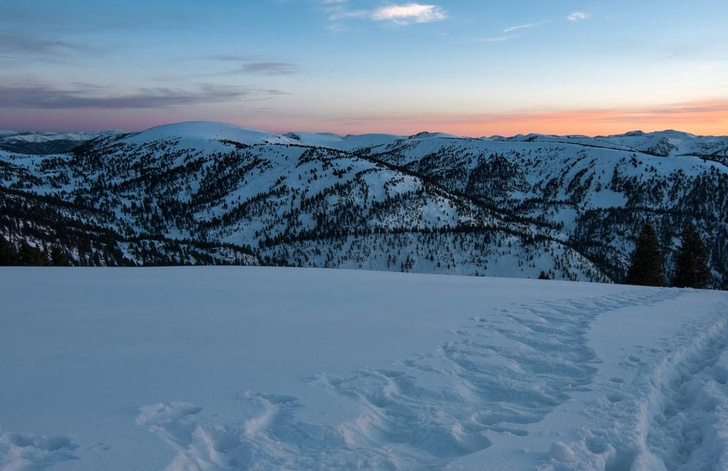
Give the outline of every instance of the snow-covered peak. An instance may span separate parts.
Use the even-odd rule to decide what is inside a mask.
[[[276,134],[261,130],[239,126],[227,123],[207,121],[191,121],[154,127],[145,131],[126,137],[125,141],[137,144],[143,144],[167,140],[177,140],[184,146],[199,144],[206,141],[233,141],[247,145],[276,144],[292,144],[297,142],[289,138]]]
[[[404,138],[401,136],[386,134],[370,134],[341,136],[329,133],[307,133],[295,132],[286,134],[285,136],[292,139],[303,145],[328,148],[346,151],[352,151],[357,149],[372,148],[391,144]]]
[[[600,147],[633,152],[639,152],[662,157],[689,156],[728,156],[728,137],[698,136],[684,132],[672,130],[646,133],[640,131],[636,131],[615,135],[591,137],[579,135],[551,135],[531,133],[525,135],[521,134],[510,137],[493,136],[488,140],[495,141],[533,143],[570,144],[587,146],[591,148]]]
[[[454,135],[440,132],[421,132],[416,134],[409,137],[409,139],[424,139],[445,138],[460,138]]]
[[[638,131],[617,135],[595,138],[598,140],[629,148],[638,151],[660,156],[697,155],[705,155],[724,154],[728,141],[725,137],[698,136],[684,132],[672,130],[646,133]]]
[[[653,140],[658,141],[662,139],[691,140],[698,138],[696,135],[685,132],[673,130],[665,130],[663,131],[651,132],[647,133],[640,131],[633,131],[622,134],[606,136],[598,136],[597,139],[620,140],[630,140],[634,141],[647,140]]]
[[[337,148],[344,141],[344,137],[331,133],[312,133],[290,132],[283,135],[285,137],[293,140],[302,145],[305,145],[317,147],[322,147]]]

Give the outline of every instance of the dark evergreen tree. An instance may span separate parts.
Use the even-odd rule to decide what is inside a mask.
[[[664,258],[660,250],[656,232],[651,224],[646,223],[643,227],[636,245],[635,251],[631,254],[631,261],[627,276],[625,280],[627,284],[651,286],[665,286],[664,269]]]
[[[2,236],[0,236],[0,266],[9,266],[18,265],[18,255],[14,246]]]
[[[545,273],[546,272],[542,270],[538,278],[540,280],[549,280],[551,279],[549,275]]]
[[[44,251],[30,245],[26,242],[22,242],[19,255],[20,259],[20,264],[24,266],[44,266],[48,264],[47,256]]]
[[[675,270],[672,286],[678,287],[705,288],[711,280],[711,273],[708,264],[708,251],[706,247],[693,224],[689,224],[683,230],[681,238],[681,245],[677,252]]]
[[[70,261],[68,255],[61,247],[57,246],[53,246],[51,250],[51,255],[50,253],[51,261],[52,266],[71,266]]]

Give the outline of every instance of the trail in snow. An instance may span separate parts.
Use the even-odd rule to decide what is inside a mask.
[[[646,424],[643,434],[649,451],[659,457],[669,471],[707,471],[728,468],[728,388],[728,324],[724,316],[714,324],[706,327],[703,334],[698,337],[694,347],[678,353],[675,357],[666,359],[657,369],[655,394],[645,408]]]
[[[362,370],[343,376],[322,373],[308,381],[323,391],[354,404],[360,412],[354,420],[332,425],[312,424],[299,419],[299,411],[305,406],[295,397],[247,391],[239,397],[246,408],[257,407],[257,414],[236,423],[217,422],[206,415],[201,407],[184,403],[156,404],[142,408],[137,421],[160,435],[178,451],[168,470],[219,470],[230,469],[291,470],[314,469],[439,470],[461,457],[487,449],[495,433],[526,438],[529,424],[537,423],[576,393],[589,391],[599,361],[587,343],[586,335],[593,320],[601,314],[628,306],[651,305],[680,295],[677,291],[645,289],[588,299],[515,305],[477,317],[456,332],[456,340],[441,344],[436,350],[404,360],[386,370]],[[553,456],[568,461],[574,451],[566,445],[551,451]],[[611,395],[609,401],[621,401],[620,395]],[[592,452],[601,451],[592,439]],[[611,467],[613,471],[629,468]]]
[[[622,373],[611,377],[599,386],[602,393],[586,400],[585,419],[577,440],[564,445],[573,458],[565,462],[554,456],[541,469],[551,471],[603,470],[608,471],[709,471],[728,468],[728,341],[728,308],[721,306],[714,317],[685,325],[675,339],[663,339],[662,345],[649,347],[637,346],[634,352],[625,352],[621,365]]]

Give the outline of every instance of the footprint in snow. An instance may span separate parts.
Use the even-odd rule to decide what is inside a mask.
[[[80,459],[73,452],[79,447],[68,436],[62,435],[43,436],[24,433],[8,433],[0,432],[0,469],[15,470],[20,471],[42,469],[55,463]]]

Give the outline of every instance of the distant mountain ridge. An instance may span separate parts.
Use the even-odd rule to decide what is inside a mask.
[[[34,143],[73,143],[75,148],[82,143],[102,137],[129,136],[141,136],[149,141],[177,136],[213,140],[227,139],[244,142],[249,145],[262,143],[265,138],[268,143],[296,143],[309,146],[327,147],[342,150],[349,150],[386,145],[408,138],[442,138],[529,142],[537,141],[560,142],[598,146],[645,153],[660,156],[700,156],[720,158],[728,158],[728,136],[701,136],[673,130],[646,133],[641,131],[635,131],[614,135],[602,136],[530,134],[507,137],[499,136],[475,138],[464,137],[443,133],[422,132],[408,137],[399,135],[381,134],[348,135],[342,136],[332,133],[312,133],[290,132],[281,135],[260,130],[221,122],[191,121],[154,127],[142,132],[128,133],[116,131],[44,132],[20,132],[9,130],[0,130],[0,149],[30,154]],[[18,150],[6,149],[10,146],[16,146]],[[26,143],[28,149],[22,149],[22,143]]]
[[[83,143],[100,137],[120,134],[115,131],[85,132],[60,133],[48,132],[19,132],[7,130],[2,130],[0,133],[0,150],[25,154],[48,154],[69,152]]]
[[[48,154],[34,151],[32,139],[22,148],[0,150],[0,233],[11,239],[63,245],[75,263],[96,265],[230,263],[331,267],[536,278],[542,270],[555,278],[618,282],[623,278],[634,237],[645,220],[653,221],[670,261],[682,224],[694,222],[710,248],[715,286],[728,287],[728,137],[702,137],[674,131],[595,137],[529,134],[511,137],[465,138],[443,134],[338,136],[331,134],[290,133],[282,135],[222,123],[190,122],[157,127],[134,134],[104,133],[77,140],[73,149]]]

